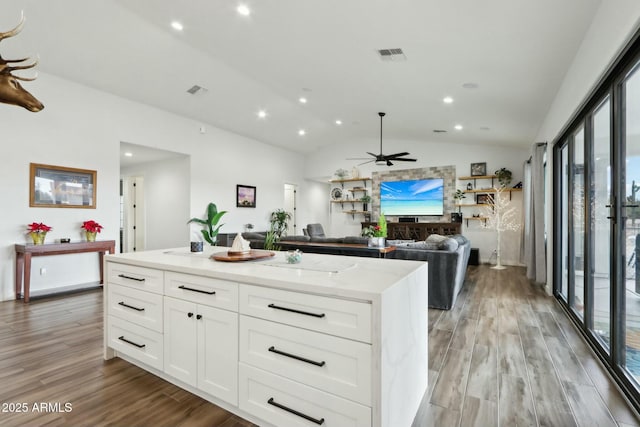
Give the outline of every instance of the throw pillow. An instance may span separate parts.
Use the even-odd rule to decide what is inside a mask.
[[[425,241],[428,242],[432,242],[439,243],[447,239],[449,237],[436,234],[430,234]]]
[[[459,246],[458,241],[452,238],[448,238],[437,244],[439,245],[439,249],[449,251],[451,252],[456,251]]]
[[[407,243],[406,247],[413,249],[434,250],[440,250],[439,243],[433,242],[423,242]]]

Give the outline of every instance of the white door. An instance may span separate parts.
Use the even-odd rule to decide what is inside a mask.
[[[192,386],[197,386],[197,325],[196,314],[197,304],[168,297],[164,297],[164,353],[165,359],[164,372]]]
[[[238,386],[237,382],[238,366],[238,314],[234,312],[198,305],[197,321],[198,325],[198,374],[197,387],[202,390],[231,404],[237,405],[238,400]]]
[[[123,252],[143,251],[145,248],[145,227],[146,229],[144,210],[145,212],[144,195],[144,177],[125,177],[123,180],[123,217],[122,221],[123,225]]]
[[[285,234],[291,236],[296,234],[297,227],[296,222],[296,206],[297,186],[293,184],[284,184],[284,210],[291,214],[291,219],[288,224],[288,227]]]

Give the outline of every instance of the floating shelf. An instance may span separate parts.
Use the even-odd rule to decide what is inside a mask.
[[[498,177],[495,175],[484,175],[482,176],[464,176],[458,177],[458,180],[466,180],[485,179],[493,179]]]
[[[467,228],[469,224],[469,220],[476,221],[484,221],[485,225],[488,218],[486,217],[467,217],[462,219],[465,219],[467,223]]]
[[[487,204],[455,204],[455,207],[489,207],[493,205]]]
[[[496,189],[492,188],[488,188],[490,189],[481,189],[465,190],[461,190],[465,193],[497,193]],[[517,192],[522,191],[522,188],[504,188],[504,190],[502,191],[509,192]]]

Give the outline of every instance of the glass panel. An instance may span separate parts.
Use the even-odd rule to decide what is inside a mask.
[[[610,307],[611,285],[610,276],[611,240],[611,223],[608,217],[611,210],[607,207],[611,200],[611,166],[610,143],[610,102],[608,98],[593,115],[593,150],[594,159],[591,208],[592,217],[593,247],[594,255],[591,271],[593,282],[594,307],[593,318],[594,332],[602,338],[605,349],[609,350],[611,333],[610,326]]]
[[[561,289],[560,292],[566,302],[568,298],[568,238],[568,190],[569,186],[568,167],[568,144],[565,144],[561,151],[561,161],[562,167],[561,186],[562,202],[560,208],[561,212],[560,214],[562,223],[561,228],[562,254],[561,261],[562,265],[561,269],[562,273]]]
[[[625,287],[626,324],[625,349],[627,370],[638,379],[640,375],[640,276],[637,271],[639,263],[638,258],[640,247],[640,209],[628,205],[638,205],[640,198],[638,192],[640,188],[640,73],[634,72],[625,82],[623,87],[625,98],[625,128],[623,132],[626,148],[623,180],[625,200],[622,201],[628,206],[622,210],[622,215],[627,217],[622,222],[624,241],[622,248],[624,263],[623,275]]]
[[[585,201],[584,182],[585,178],[584,171],[584,127],[581,127],[578,132],[574,135],[574,150],[573,177],[572,181],[573,189],[573,210],[572,214],[573,222],[573,228],[572,233],[573,237],[574,263],[573,276],[574,274],[574,293],[575,297],[572,306],[578,315],[583,317],[584,313],[584,270],[585,262],[584,245]]]

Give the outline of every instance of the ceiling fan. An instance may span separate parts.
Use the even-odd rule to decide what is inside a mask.
[[[376,165],[384,165],[391,166],[393,165],[392,161],[403,161],[414,162],[417,160],[413,158],[407,158],[403,157],[411,154],[407,152],[403,152],[392,154],[386,155],[382,153],[382,120],[386,113],[382,112],[377,113],[380,117],[380,154],[376,154],[369,152],[366,153],[375,158],[369,160],[368,159],[370,158],[349,158],[346,160],[368,160],[368,161],[360,164],[360,165],[375,162]]]

